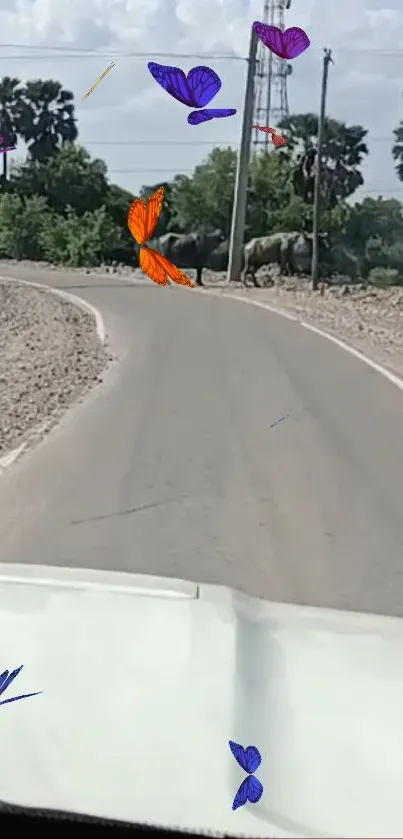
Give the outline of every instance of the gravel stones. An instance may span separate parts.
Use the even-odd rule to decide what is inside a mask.
[[[87,390],[101,381],[100,376],[108,361],[108,354],[99,341],[93,317],[74,305],[47,291],[3,279],[0,283],[0,456],[27,441],[35,429],[45,423],[51,425],[69,405],[80,399]]]

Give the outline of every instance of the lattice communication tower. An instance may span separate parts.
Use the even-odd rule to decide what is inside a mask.
[[[255,78],[255,98],[253,123],[276,128],[283,119],[289,116],[289,110],[287,90],[287,78],[292,72],[291,64],[285,59],[281,59],[275,55],[259,40],[257,56],[257,70]],[[264,0],[263,23],[276,26],[282,30],[286,29],[283,12],[291,7],[291,0]],[[270,135],[254,130],[253,146],[263,146],[268,153],[271,142]]]

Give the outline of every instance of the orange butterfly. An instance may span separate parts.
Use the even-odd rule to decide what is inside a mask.
[[[161,185],[147,200],[147,204],[140,198],[133,201],[130,207],[128,215],[128,227],[136,242],[141,246],[139,260],[141,269],[152,281],[161,286],[168,285],[170,279],[176,284],[194,287],[193,282],[166,258],[145,244],[152,236],[156,227],[164,199],[164,189]]]

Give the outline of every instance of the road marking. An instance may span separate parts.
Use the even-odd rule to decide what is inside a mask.
[[[181,292],[187,292],[206,294],[221,299],[230,299],[260,308],[283,317],[332,342],[361,361],[388,380],[393,385],[403,392],[403,379],[349,344],[324,330],[300,319],[297,315],[268,303],[233,294],[224,295],[219,293],[216,289],[200,288],[192,289],[184,287]],[[106,333],[103,319],[99,310],[76,295],[35,282],[20,280],[0,275],[0,280],[17,282],[49,291],[71,302],[92,314],[96,322],[97,333],[100,341],[104,345],[106,338]],[[0,477],[6,468],[10,466],[28,446],[28,441],[0,458]],[[133,285],[139,284],[129,278],[123,277],[124,281]],[[49,423],[44,423],[45,430]],[[40,434],[42,425],[37,430]]]
[[[251,299],[246,299],[242,296],[233,294],[223,295],[218,294],[216,290],[204,289],[200,293],[206,293],[221,299],[231,299],[267,310],[299,324],[301,327],[305,328],[321,337],[325,338],[363,362],[387,379],[393,385],[403,392],[403,379],[382,365],[344,341],[324,330],[305,321],[283,309],[274,306],[268,303]]]

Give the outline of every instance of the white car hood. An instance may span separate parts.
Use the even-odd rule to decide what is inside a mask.
[[[0,706],[1,777],[0,799],[16,804],[74,811],[111,818],[257,837],[403,837],[403,631],[402,620],[267,603],[221,587],[120,573],[1,564],[0,569],[0,671],[25,667],[1,699],[42,689],[42,695]],[[245,775],[232,756],[228,740],[259,748],[263,760],[256,774],[265,787],[261,801],[232,812],[232,799]]]

